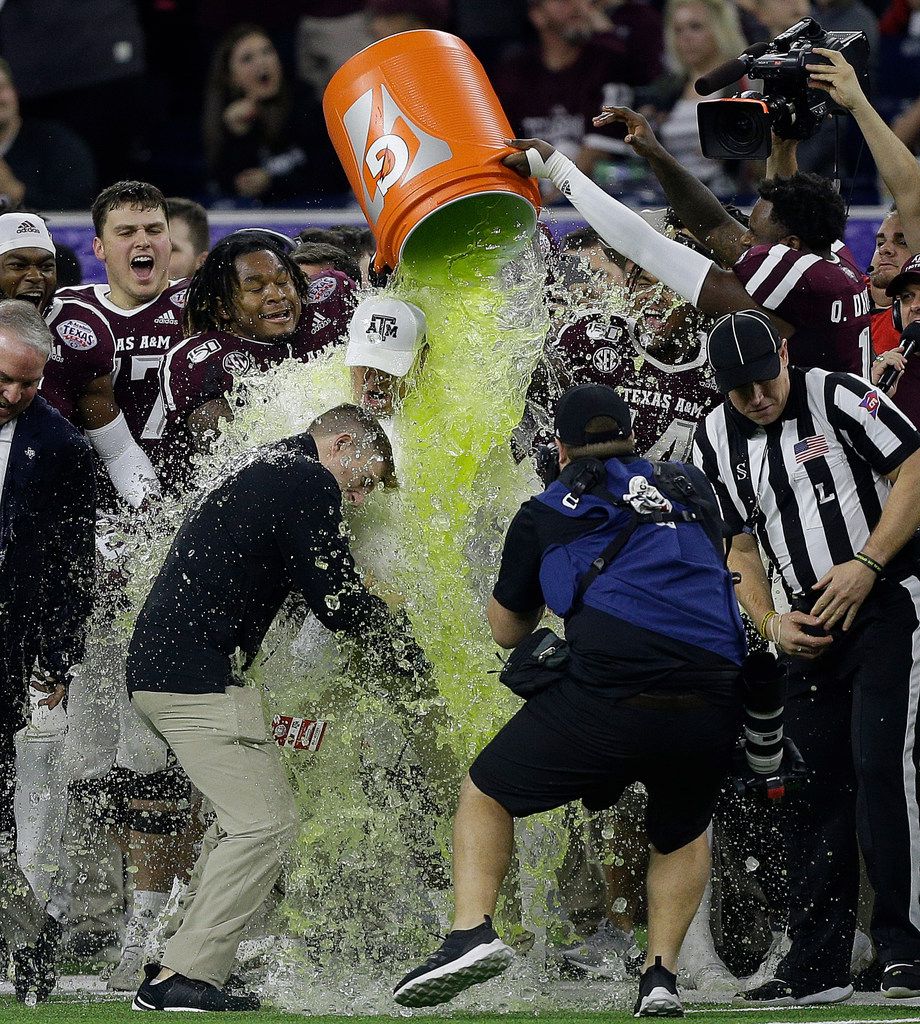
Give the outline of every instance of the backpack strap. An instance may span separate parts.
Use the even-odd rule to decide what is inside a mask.
[[[579,580],[569,614],[577,610],[580,606],[585,593],[597,578],[607,567],[625,545],[640,524],[642,517],[633,510],[630,520],[593,562],[588,570]]]

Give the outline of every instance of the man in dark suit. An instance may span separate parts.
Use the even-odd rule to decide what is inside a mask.
[[[14,733],[23,726],[30,692],[38,715],[52,711],[64,699],[70,668],[82,659],[85,625],[93,602],[95,489],[92,449],[77,429],[36,393],[51,349],[51,332],[34,306],[19,300],[0,301],[0,933],[13,954],[16,970],[16,994],[20,1001],[45,999],[54,983],[53,956],[56,927],[45,915],[16,864],[15,825],[12,804],[15,768]]]

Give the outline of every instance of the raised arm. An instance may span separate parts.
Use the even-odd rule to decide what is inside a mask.
[[[814,52],[826,58],[831,63],[806,65],[812,86],[824,90],[836,101],[852,113],[872,154],[880,173],[896,204],[906,241],[914,253],[920,252],[920,166],[911,152],[898,138],[872,106],[861,87],[854,69],[839,52],[816,47]]]
[[[596,126],[601,127],[613,122],[623,122],[627,128],[625,140],[637,154],[647,161],[663,188],[669,203],[681,221],[700,242],[710,248],[725,267],[733,265],[746,247],[743,241],[746,231],[745,227],[731,217],[714,194],[685,168],[659,143],[646,118],[626,107],[604,106],[601,114],[593,119]]]
[[[721,315],[731,312],[759,307],[734,272],[724,270],[705,256],[662,235],[635,213],[607,194],[577,169],[571,161],[541,139],[512,140],[511,145],[523,151],[506,157],[504,162],[523,176],[548,177],[606,242],[638,266],[646,270],[687,301],[709,315]],[[761,309],[786,337],[792,331],[791,326],[768,309]]]

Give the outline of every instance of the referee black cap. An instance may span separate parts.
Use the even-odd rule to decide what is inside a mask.
[[[708,354],[718,389],[725,394],[734,389],[759,381],[771,380],[779,376],[781,369],[779,353],[782,340],[767,316],[756,310],[747,310],[726,315],[717,321],[709,334],[708,343]]]
[[[627,439],[632,434],[631,413],[625,401],[610,386],[586,384],[569,389],[558,400],[555,417],[555,434],[562,443],[571,447],[579,447],[615,440]],[[612,419],[616,424],[616,428],[600,432],[587,432],[586,428],[591,420],[601,417]]]

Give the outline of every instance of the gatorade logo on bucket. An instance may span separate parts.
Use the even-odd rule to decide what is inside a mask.
[[[398,182],[405,183],[427,170],[451,159],[453,154],[448,143],[427,133],[412,121],[399,107],[383,83],[361,94],[348,109],[342,119],[357,163],[361,170],[361,181],[369,219],[374,223],[381,213],[387,192]]]

